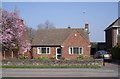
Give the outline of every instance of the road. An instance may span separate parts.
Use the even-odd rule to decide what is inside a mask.
[[[118,77],[118,69],[119,71],[118,66],[117,64],[105,63],[107,64],[103,67],[99,69],[2,69],[2,76],[5,77]]]

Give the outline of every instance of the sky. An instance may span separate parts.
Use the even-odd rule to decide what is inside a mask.
[[[105,41],[105,37],[104,32],[105,28],[107,27],[114,21],[118,18],[118,2],[3,2],[2,5],[2,9],[9,11],[14,11],[16,6],[20,13],[20,15],[23,19],[28,27],[34,28],[37,29],[38,24],[44,23],[47,19],[48,20],[52,23],[53,23],[56,28],[67,28],[69,25],[72,28],[84,28],[85,23],[88,23],[89,25],[90,37],[90,41],[93,42],[103,42]]]

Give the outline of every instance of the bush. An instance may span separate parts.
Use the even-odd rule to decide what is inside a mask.
[[[89,59],[91,57],[88,55],[83,55],[83,59]]]
[[[89,59],[91,57],[88,55],[80,55],[76,58],[79,59]]]
[[[56,55],[54,55],[49,58],[51,59],[54,63],[56,59]]]
[[[48,58],[48,56],[40,56],[36,59],[47,60]]]
[[[120,61],[120,45],[116,45],[118,46],[112,48],[110,52],[112,53],[112,57],[115,59],[119,59]]]
[[[24,59],[29,59],[28,54],[27,56],[27,52],[24,56]]]
[[[78,57],[77,55],[77,59],[83,59],[83,55],[79,55]]]
[[[19,59],[28,59],[29,58],[26,52],[23,56],[23,54],[19,54],[18,60]]]
[[[56,59],[56,55],[54,55],[49,58],[51,59]]]

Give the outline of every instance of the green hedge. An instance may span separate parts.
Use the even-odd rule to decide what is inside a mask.
[[[12,66],[2,66],[2,68],[96,68],[94,69],[99,68],[101,67],[97,65],[91,66],[16,66],[10,65]]]
[[[116,46],[111,49],[111,54],[112,52],[113,59],[119,59],[120,61],[120,44]]]

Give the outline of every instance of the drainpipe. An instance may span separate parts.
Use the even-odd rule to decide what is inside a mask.
[[[12,60],[13,58],[13,52],[12,50],[11,54]]]

